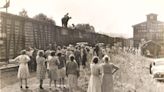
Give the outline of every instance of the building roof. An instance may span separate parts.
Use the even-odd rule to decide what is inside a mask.
[[[146,20],[145,22],[143,22],[133,25],[132,27],[138,26],[144,24],[148,23],[147,22]]]
[[[146,21],[144,22],[142,22],[134,25],[131,27],[135,27],[143,24],[147,24],[149,22]],[[160,21],[156,21],[156,23],[159,23],[164,24],[164,22]]]
[[[160,48],[160,45],[154,41],[153,40],[149,40],[147,41],[142,45],[145,45],[151,43],[155,45],[158,45]]]
[[[131,26],[133,27],[138,26],[149,22],[147,21],[146,21],[133,25]],[[153,15],[154,16],[158,16],[158,15],[154,13],[149,13],[151,14],[146,15],[147,17]],[[164,25],[164,22],[158,21],[156,20],[157,23],[163,23]]]
[[[158,16],[158,15],[154,13],[149,13],[151,14],[147,14],[147,16],[153,15]]]

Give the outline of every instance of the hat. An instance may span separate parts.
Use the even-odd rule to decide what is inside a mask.
[[[69,58],[74,57],[75,57],[72,53],[71,55],[70,53]]]
[[[43,50],[39,50],[37,53],[38,56],[41,52],[42,53],[44,54],[44,51]]]
[[[107,55],[103,55],[105,56],[101,59],[105,62],[106,57],[108,60],[109,61],[110,61],[110,57]]]
[[[21,53],[22,54],[26,54],[26,50],[21,50],[20,54]]]

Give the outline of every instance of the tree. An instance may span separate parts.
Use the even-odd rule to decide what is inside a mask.
[[[19,12],[19,15],[23,17],[28,17],[27,11],[25,9],[21,9],[23,10]]]
[[[76,29],[83,30],[87,32],[95,32],[95,31],[94,27],[88,24],[77,24],[75,27]]]
[[[41,13],[39,14],[34,16],[33,18],[40,21],[49,22],[54,24],[55,25],[56,25],[55,21],[51,18],[48,18],[45,14]]]

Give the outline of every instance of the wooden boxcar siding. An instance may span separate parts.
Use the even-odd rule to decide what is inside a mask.
[[[87,42],[92,46],[99,42],[102,42],[106,44],[113,44],[114,42],[113,38],[108,36],[96,33],[94,33],[86,32],[82,30],[70,29],[57,26],[54,25],[50,23],[36,20],[29,18],[22,17],[10,14],[8,14],[1,12],[0,15],[0,60],[8,60],[9,58],[13,58],[17,56],[20,52],[22,49],[26,49],[28,47],[36,47],[36,48],[45,50],[49,44],[53,44],[55,43],[58,45],[64,45],[75,44],[78,42]]]
[[[16,54],[19,54],[19,52],[22,48],[23,50],[24,42],[24,35],[22,23],[20,23],[24,20],[21,18],[17,18],[19,17],[9,15],[4,13],[2,14],[1,12],[0,16],[1,24],[0,23],[1,27],[0,33],[4,34],[6,36],[2,38],[3,43],[0,48],[1,49],[0,52],[1,56],[0,54],[0,60],[5,59],[12,58],[16,56]]]
[[[7,60],[10,58],[14,58],[15,57],[19,54],[22,49],[26,49],[28,47],[35,47],[41,49],[47,49],[45,48],[57,38],[53,37],[56,36],[55,26],[53,24],[49,23],[47,23],[35,20],[28,18],[26,18],[10,14],[2,13],[0,13],[0,49],[0,61]]]
[[[26,22],[30,24],[25,26],[30,28],[28,29],[30,30],[25,30],[25,39],[26,37],[25,44],[26,42],[25,46],[26,48],[29,47],[35,47],[39,49],[43,49],[43,50],[47,49],[47,47],[51,42],[52,44],[54,37],[53,39],[54,34],[52,33],[55,33],[54,29],[54,25],[40,22],[35,20],[31,21],[28,21]]]

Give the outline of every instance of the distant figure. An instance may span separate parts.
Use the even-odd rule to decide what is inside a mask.
[[[96,54],[96,56],[99,56],[99,53],[100,49],[98,45],[96,45],[94,51]]]
[[[32,70],[33,69],[35,72],[37,67],[36,59],[38,51],[38,49],[34,48],[34,50],[32,54],[33,62]]]
[[[28,63],[29,71],[31,72],[35,70],[33,68],[34,62],[32,55],[34,50],[32,47],[28,47],[26,53],[30,58],[30,61]]]
[[[68,16],[70,14],[68,13],[65,15],[64,16],[62,19],[62,26],[67,28],[68,20],[72,18]]]
[[[76,47],[76,49],[74,53],[76,62],[77,62],[78,66],[79,67],[80,67],[81,59],[81,55],[80,48],[78,47]]]
[[[83,47],[82,50],[82,65],[84,69],[86,67],[87,57],[87,52],[85,47]]]

